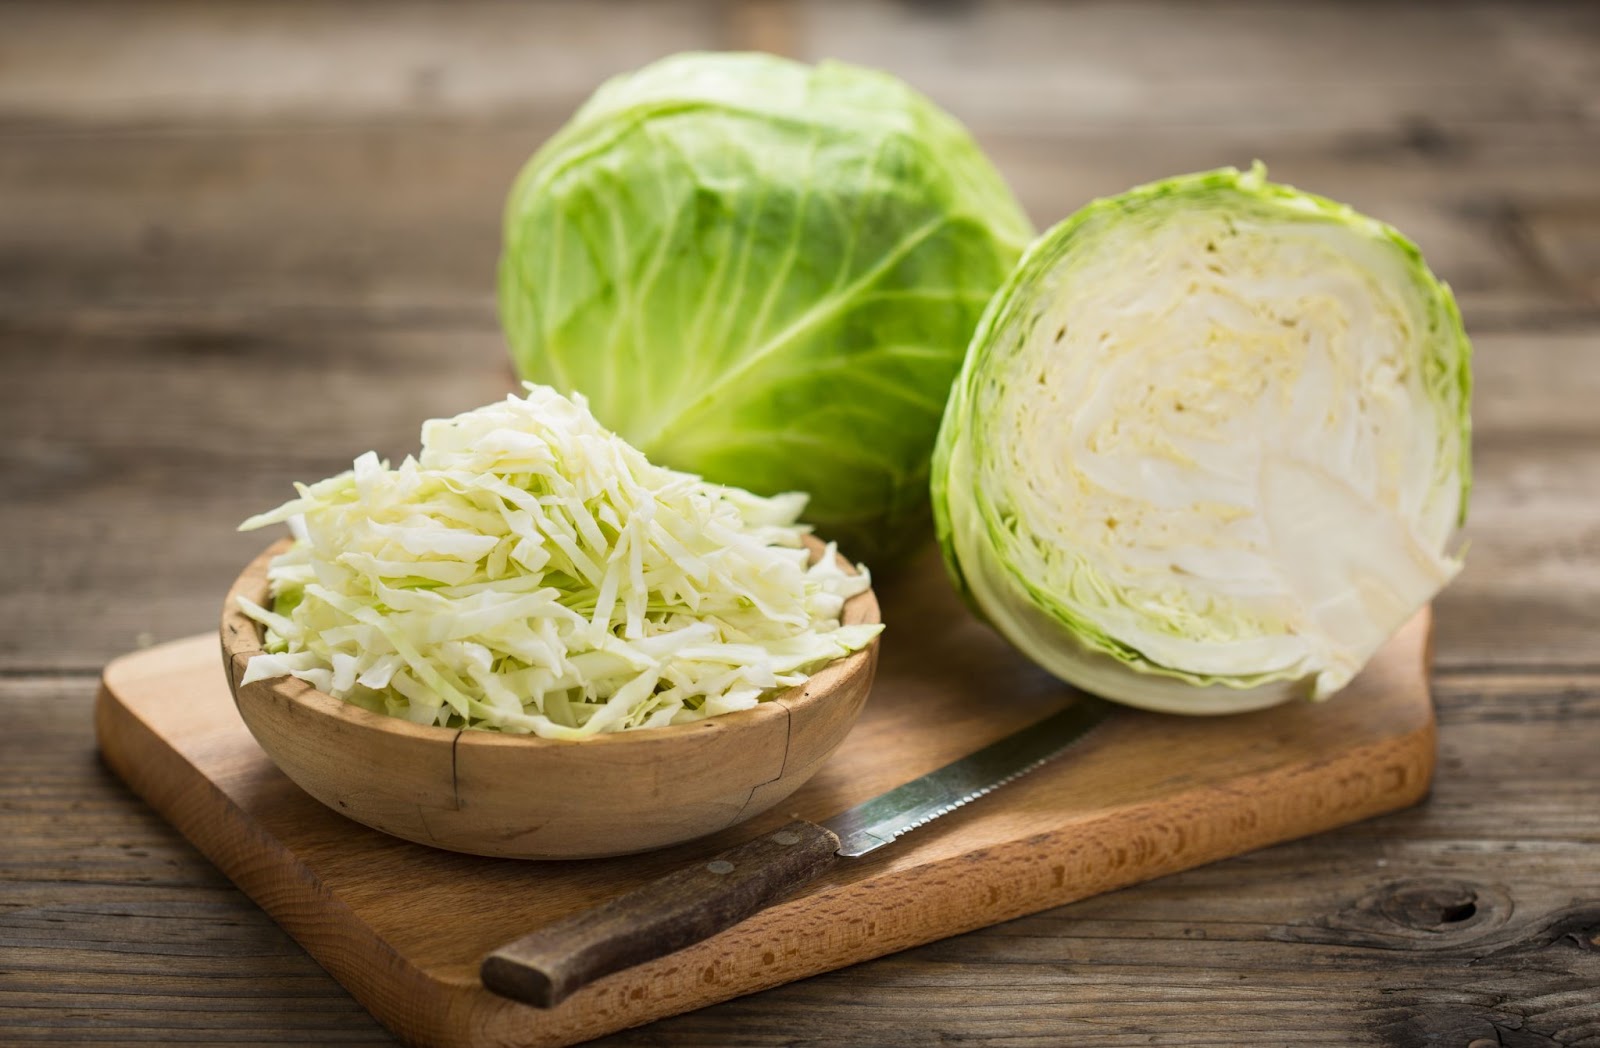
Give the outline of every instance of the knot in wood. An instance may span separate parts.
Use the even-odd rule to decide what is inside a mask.
[[[1452,881],[1434,885],[1410,883],[1396,884],[1378,898],[1378,912],[1397,925],[1419,931],[1440,931],[1451,930],[1477,916],[1479,908],[1479,893],[1471,886]]]
[[[1431,879],[1395,881],[1383,884],[1313,924],[1290,925],[1273,932],[1275,938],[1285,941],[1312,942],[1394,949],[1454,949],[1503,927],[1515,907],[1509,894],[1500,886]]]

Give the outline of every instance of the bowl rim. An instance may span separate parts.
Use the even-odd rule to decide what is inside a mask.
[[[827,701],[832,694],[858,674],[871,671],[880,637],[875,636],[867,646],[827,663],[801,683],[751,707],[683,724],[606,733],[573,740],[461,727],[419,724],[391,715],[368,710],[327,693],[290,674],[256,681],[284,700],[322,716],[331,717],[355,728],[376,730],[418,741],[444,744],[524,748],[671,745],[703,740],[711,733],[745,729],[773,717],[787,717]],[[267,572],[270,561],[291,547],[293,539],[285,537],[269,545],[247,565],[231,586],[223,606],[220,625],[222,656],[236,706],[241,688],[238,681],[249,658],[264,651],[264,628],[240,609],[236,600],[241,595],[264,607],[271,606]],[[840,616],[843,624],[880,624],[881,610],[872,587],[846,600]],[[816,561],[826,549],[822,541],[808,534],[802,539]],[[849,574],[858,574],[855,565],[836,552],[836,560]]]

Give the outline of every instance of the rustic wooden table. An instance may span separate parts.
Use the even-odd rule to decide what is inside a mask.
[[[413,446],[418,420],[497,398],[510,381],[491,299],[500,201],[517,166],[603,76],[675,49],[754,46],[879,64],[906,75],[971,124],[1042,224],[1095,195],[1175,172],[1264,158],[1277,178],[1348,200],[1410,232],[1457,291],[1477,349],[1476,474],[1468,570],[1438,603],[1436,688],[1440,760],[1434,795],[1421,807],[610,1037],[608,1045],[1440,1045],[1600,1045],[1600,405],[1600,4],[1299,5],[782,4],[672,2],[607,5],[6,4],[0,11],[0,716],[0,1042],[391,1044],[391,1039],[282,932],[97,763],[88,717],[99,667],[120,651],[212,628],[225,586],[261,541],[232,525],[369,447],[397,455]]]

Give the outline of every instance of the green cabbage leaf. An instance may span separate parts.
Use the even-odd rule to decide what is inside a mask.
[[[499,294],[500,317],[522,377],[585,396],[599,419],[662,464],[765,495],[799,490],[810,494],[808,519],[852,556],[874,563],[900,555],[926,537],[928,464],[947,394],[984,305],[1015,263],[1034,232],[1002,179],[958,122],[891,75],[836,63],[811,66],[761,54],[683,54],[610,81],[525,165],[506,202]]]

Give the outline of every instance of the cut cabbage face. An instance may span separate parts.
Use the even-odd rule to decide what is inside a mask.
[[[1464,513],[1469,474],[1469,346],[1452,298],[1399,233],[1340,205],[1266,182],[1261,168],[1179,177],[1092,204],[1044,236],[988,308],[944,417],[934,469],[934,507],[948,566],[977,609],[1029,656],[1065,680],[1128,704],[1180,712],[1225,712],[1269,705],[1294,696],[1326,697],[1345,685],[1389,637],[1460,570],[1449,544]]]
[[[807,679],[821,665],[867,646],[882,626],[840,624],[844,603],[871,585],[866,570],[842,571],[831,544],[814,564],[802,541],[803,494],[763,498],[660,467],[596,422],[583,400],[530,384],[527,395],[423,425],[421,454],[393,469],[369,452],[350,471],[298,490],[301,497],[242,524],[241,531],[286,521],[297,541],[270,563],[271,609],[240,598],[240,607],[266,629],[266,652],[251,658],[241,684],[288,674],[357,705],[420,723],[579,739],[602,733],[677,724],[747,708]]]

